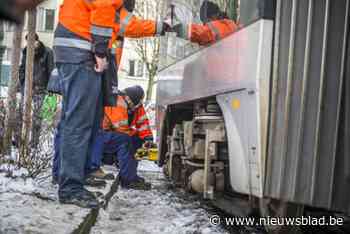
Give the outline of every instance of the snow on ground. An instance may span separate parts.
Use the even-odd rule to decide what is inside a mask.
[[[51,233],[60,234],[71,233],[80,223],[89,210],[85,209],[80,209],[75,206],[69,205],[62,206],[56,201],[46,201],[33,196],[14,193],[0,194],[0,207],[1,211],[0,220],[0,233],[13,234],[29,233],[34,234],[44,234]]]
[[[169,184],[162,175],[160,169],[152,162],[142,162],[139,167],[140,174],[152,183],[153,189],[148,191],[125,190],[120,188],[116,194],[112,199],[107,210],[101,210],[98,220],[91,233],[96,234],[110,234],[114,233],[123,234],[177,234],[206,234],[227,233],[226,231],[218,227],[211,226],[208,221],[209,215],[201,206],[199,202],[189,201],[180,197],[173,191],[169,189]]]
[[[60,205],[57,200],[57,186],[52,185],[48,177],[35,180],[31,179],[15,178],[8,178],[2,173],[0,173],[0,233],[11,234],[20,234],[24,233],[39,234],[45,234],[50,233],[61,234],[71,233],[80,223],[90,210],[82,209],[72,205]]]
[[[123,234],[218,234],[229,233],[220,227],[211,226],[209,222],[210,214],[197,199],[195,195],[189,195],[181,191],[172,189],[171,183],[164,178],[160,168],[152,162],[141,162],[139,168],[139,174],[152,183],[152,191],[142,191],[119,189],[110,202],[106,210],[101,209],[96,223],[91,232],[95,234],[110,234],[114,233]],[[60,205],[57,200],[57,186],[52,185],[48,175],[37,179],[7,178],[4,173],[0,173],[0,233],[11,234],[45,234],[50,233],[61,234],[72,233],[82,221],[89,211],[88,209],[82,209],[72,205]],[[116,173],[116,169],[112,167],[105,167],[106,171]],[[107,192],[108,188],[99,191],[103,193]]]

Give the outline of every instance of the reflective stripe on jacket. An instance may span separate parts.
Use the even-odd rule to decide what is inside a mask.
[[[217,20],[204,24],[191,24],[188,28],[187,37],[193,42],[199,43],[201,45],[207,45],[217,41],[227,36],[237,30],[237,26],[235,22],[231,20],[227,19],[223,19],[221,20]]]
[[[127,102],[125,100],[123,96],[118,96],[117,105],[113,107],[105,107],[104,111],[103,128],[104,130],[122,132],[120,133],[125,133],[131,136],[138,135],[142,139],[148,137],[152,137],[152,132],[149,125],[149,120],[144,109],[142,105],[135,110],[130,125],[129,123]]]

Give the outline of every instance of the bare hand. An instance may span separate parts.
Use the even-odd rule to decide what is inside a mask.
[[[105,70],[107,69],[108,65],[107,58],[105,57],[106,58],[101,58],[97,56],[95,56],[96,63],[95,66],[95,71],[99,73],[101,73]]]

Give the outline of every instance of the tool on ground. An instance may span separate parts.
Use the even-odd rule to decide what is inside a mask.
[[[158,159],[158,149],[156,148],[145,148],[141,147],[143,148],[138,149],[135,155],[135,159],[138,160],[142,160],[157,161]]]

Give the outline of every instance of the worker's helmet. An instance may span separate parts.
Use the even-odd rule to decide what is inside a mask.
[[[141,103],[142,99],[143,99],[145,94],[143,88],[141,86],[137,85],[136,86],[132,86],[125,89],[123,91],[125,94],[126,95],[128,96],[135,106]]]
[[[135,0],[124,0],[124,4],[125,10],[126,8],[129,12],[133,12],[133,11],[135,7]]]
[[[219,17],[223,14],[222,13],[218,5],[215,3],[205,0],[202,4],[200,8],[200,18],[203,23],[207,23],[215,18],[221,18]]]

